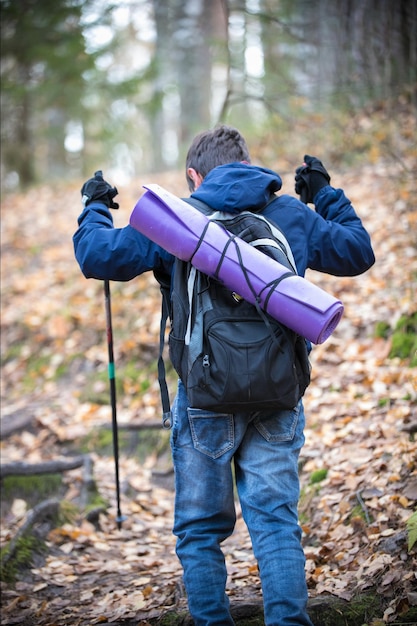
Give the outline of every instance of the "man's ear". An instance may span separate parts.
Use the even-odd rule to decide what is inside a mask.
[[[187,174],[189,178],[193,181],[194,185],[194,192],[200,186],[203,180],[203,176],[199,173],[193,168],[191,168],[191,167],[187,169]]]

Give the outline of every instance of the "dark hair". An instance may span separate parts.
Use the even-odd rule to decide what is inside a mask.
[[[194,184],[192,180],[188,175],[188,168],[192,168],[204,178],[213,168],[228,163],[245,161],[250,162],[249,151],[245,140],[238,130],[232,127],[225,125],[220,125],[211,130],[203,131],[196,136],[193,140],[186,157],[186,178],[190,191],[194,191]]]

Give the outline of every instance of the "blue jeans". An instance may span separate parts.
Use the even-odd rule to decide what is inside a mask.
[[[176,485],[174,533],[177,537],[177,554],[182,564],[189,608],[196,626],[233,625],[228,598],[225,592],[227,573],[221,543],[232,534],[236,521],[232,467],[234,461],[236,485],[244,518],[250,534],[255,557],[258,563],[263,593],[265,624],[269,626],[313,626],[306,611],[307,591],[304,567],[305,560],[301,542],[301,530],[298,524],[297,507],[299,496],[298,461],[299,452],[304,442],[304,413],[301,401],[295,409],[248,414],[222,414],[189,408],[184,386],[180,382],[173,408],[174,419],[171,441]]]

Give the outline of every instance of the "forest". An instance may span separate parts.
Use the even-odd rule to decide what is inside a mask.
[[[1,12],[1,507],[0,524],[2,624],[51,626],[146,626],[191,625],[172,528],[174,504],[173,472],[168,433],[161,425],[161,403],[157,377],[161,292],[150,272],[127,282],[111,282],[117,414],[117,448],[111,406],[105,302],[103,281],[84,278],[75,259],[72,239],[82,207],[80,189],[98,168],[118,190],[119,210],[113,212],[115,227],[125,226],[146,184],[155,183],[181,198],[188,195],[183,163],[193,135],[222,122],[239,128],[247,139],[253,163],[278,171],[283,180],[282,192],[294,195],[294,172],[306,154],[317,155],[328,169],[333,187],[344,189],[371,236],[376,262],[370,270],[358,277],[338,277],[307,270],[306,278],[343,302],[345,315],[331,337],[311,350],[312,382],[305,395],[306,441],[299,462],[301,490],[299,513],[309,595],[309,613],[315,626],[351,626],[416,625],[417,619],[417,210],[417,0],[43,0],[0,0]],[[237,530],[224,544],[228,573],[227,589],[236,625],[264,625],[261,584],[248,532],[237,501]],[[168,367],[169,392],[175,394],[176,374]]]
[[[1,0],[1,73],[2,133],[1,178],[4,189],[36,183],[89,175],[98,163],[119,182],[144,173],[179,168],[192,135],[219,122],[231,122],[245,133],[259,162],[286,165],[298,157],[298,142],[322,149],[322,156],[343,161],[372,149],[372,131],[386,134],[377,143],[392,142],[395,103],[402,97],[416,109],[417,51],[416,0],[315,0],[185,0],[120,0],[116,2],[92,0],[46,0],[40,4],[32,0]],[[355,111],[367,109],[371,115],[373,108],[385,108],[388,124],[385,130],[370,127],[346,128]],[[353,144],[346,150],[347,136]]]

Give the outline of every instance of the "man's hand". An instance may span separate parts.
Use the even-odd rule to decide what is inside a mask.
[[[109,208],[115,209],[119,209],[119,204],[114,202],[113,199],[118,193],[117,188],[112,186],[103,179],[103,174],[101,170],[95,172],[94,177],[85,182],[81,189],[82,201],[85,207],[94,200],[102,202]]]
[[[309,203],[313,203],[314,198],[319,191],[330,183],[330,176],[320,160],[315,157],[304,155],[304,164],[296,169],[295,182],[295,192],[300,196],[300,200],[306,204]]]

